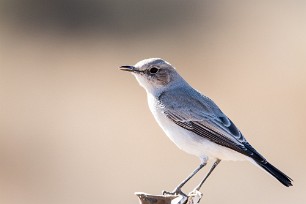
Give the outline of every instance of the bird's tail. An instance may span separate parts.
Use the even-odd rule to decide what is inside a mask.
[[[256,163],[272,175],[279,181],[284,185],[287,187],[292,186],[292,182],[293,180],[268,162],[258,162]]]

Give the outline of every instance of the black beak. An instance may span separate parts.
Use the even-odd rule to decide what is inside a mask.
[[[121,66],[119,69],[123,71],[133,72],[136,71],[135,67],[133,66],[124,65],[126,66]]]

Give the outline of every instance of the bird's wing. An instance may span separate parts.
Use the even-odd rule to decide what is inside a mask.
[[[258,162],[267,162],[245,139],[242,134],[232,121],[223,113],[213,101],[206,97],[198,94],[196,98],[194,95],[183,96],[179,94],[170,96],[171,100],[166,100],[171,102],[163,103],[165,100],[160,101],[165,106],[164,110],[164,114],[171,120],[176,124],[183,128],[192,132],[213,142],[231,149],[241,153],[252,158]]]

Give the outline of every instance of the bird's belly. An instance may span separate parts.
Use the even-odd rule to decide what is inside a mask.
[[[223,146],[217,144],[209,140],[183,128],[179,126],[174,123],[164,115],[162,111],[158,110],[153,110],[152,112],[156,120],[160,126],[166,134],[170,139],[172,141],[182,150],[188,153],[199,157],[201,161],[205,162],[209,159],[233,160],[235,161],[240,160],[249,160],[249,158],[242,154]]]

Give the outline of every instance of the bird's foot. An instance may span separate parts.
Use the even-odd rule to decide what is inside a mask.
[[[162,192],[163,195],[177,195],[188,196],[186,194],[182,192],[180,188],[176,188],[175,190],[171,192],[165,191]]]
[[[195,189],[189,193],[188,196],[190,199],[191,197],[192,202],[189,203],[199,203],[203,195],[201,192],[196,189]]]
[[[203,194],[196,188],[194,189],[190,192],[189,192],[188,196],[201,195],[202,197]]]

